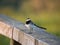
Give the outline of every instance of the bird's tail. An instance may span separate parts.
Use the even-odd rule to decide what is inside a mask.
[[[43,27],[39,27],[39,28],[47,30],[47,29]]]

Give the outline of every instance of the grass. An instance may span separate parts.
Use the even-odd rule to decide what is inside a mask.
[[[9,45],[10,43],[10,39],[0,34],[0,45]]]

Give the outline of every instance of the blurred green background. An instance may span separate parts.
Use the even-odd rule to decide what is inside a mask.
[[[0,34],[0,45],[9,45],[10,43],[10,39]]]
[[[13,19],[23,22],[24,24],[27,17],[31,18],[34,23],[40,26],[45,27],[48,29],[46,31],[50,33],[59,37],[60,37],[60,0],[0,0],[0,14],[4,14],[11,17],[11,18],[15,18]],[[3,41],[2,40],[2,42],[3,42]]]

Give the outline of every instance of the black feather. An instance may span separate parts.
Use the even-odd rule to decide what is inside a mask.
[[[46,28],[39,26],[35,24],[34,25],[42,29],[45,29],[46,31]]]

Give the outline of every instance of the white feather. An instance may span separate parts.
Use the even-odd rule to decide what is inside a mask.
[[[25,25],[29,30],[30,28],[30,24],[25,24]]]

